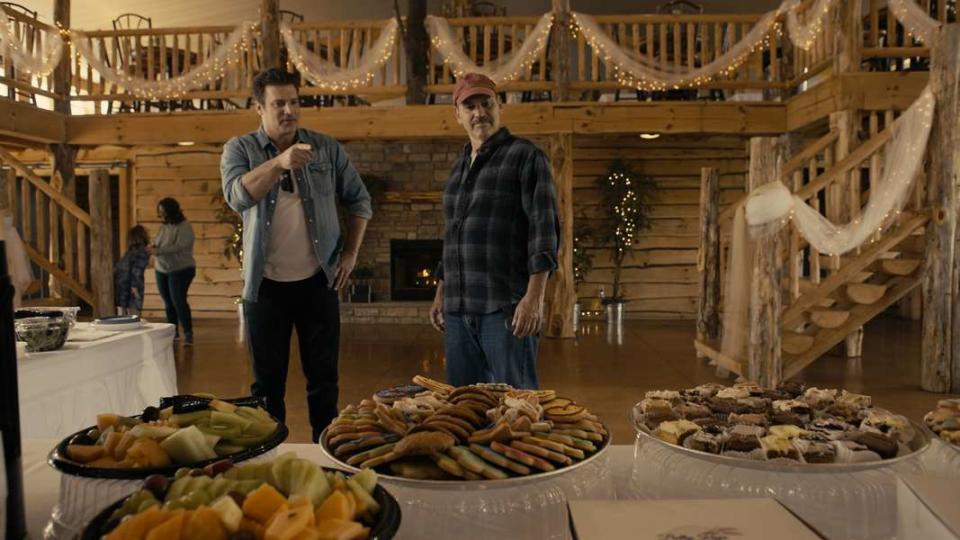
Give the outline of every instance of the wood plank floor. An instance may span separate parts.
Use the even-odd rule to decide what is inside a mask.
[[[630,443],[634,434],[627,418],[632,405],[641,399],[645,391],[655,389],[678,389],[710,381],[728,382],[715,377],[713,368],[696,359],[693,351],[694,325],[689,321],[627,321],[620,336],[608,335],[604,323],[588,323],[578,340],[542,340],[539,367],[541,384],[590,407],[611,429],[615,443]],[[924,392],[919,388],[920,323],[883,317],[867,325],[863,359],[850,360],[830,356],[816,361],[798,376],[812,386],[841,388],[872,395],[876,404],[918,420],[944,395]],[[343,325],[340,361],[340,407],[356,402],[381,388],[407,382],[418,372],[442,380],[444,371],[441,336],[428,326]],[[238,325],[232,320],[196,320],[196,344],[193,348],[177,345],[176,358],[180,392],[210,392],[223,397],[248,396],[251,373],[246,345],[239,341]],[[290,442],[310,442],[303,381],[294,339],[287,391],[288,424],[291,430]]]

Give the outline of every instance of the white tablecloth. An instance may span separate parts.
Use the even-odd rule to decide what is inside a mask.
[[[61,350],[26,354],[18,362],[19,396],[23,439],[62,438],[86,426],[94,424],[98,413],[110,412],[127,415],[137,414],[147,405],[156,404],[160,397],[176,395],[177,389],[173,344],[174,327],[169,324],[151,323],[138,330],[126,331],[94,341],[67,342]],[[76,329],[90,328],[88,323],[77,323]]]
[[[593,496],[589,493],[574,493],[566,489],[568,498],[587,499],[619,499],[660,498],[658,494],[667,495],[671,498],[707,498],[720,496],[702,491],[685,494],[677,493],[672,481],[666,481],[671,485],[636,485],[640,477],[649,477],[659,465],[647,460],[635,461],[634,445],[612,445],[606,453],[607,461],[601,477],[610,495],[606,497]],[[27,523],[31,538],[40,538],[59,497],[61,475],[46,464],[46,456],[57,440],[24,440],[24,483],[26,487]],[[460,516],[440,515],[424,516],[418,515],[417,502],[401,489],[385,483],[386,488],[399,499],[403,514],[398,539],[443,538],[448,536],[436,532],[448,530],[457,525],[456,521],[470,521],[485,524],[498,521],[492,507]],[[878,534],[870,534],[865,538],[913,538],[908,534],[897,533],[903,528],[904,517],[898,514],[895,491],[889,516],[883,516],[889,527]],[[306,444],[283,444],[278,449],[279,453],[294,451],[301,457],[312,460],[323,466],[335,466],[323,453],[319,446]],[[942,478],[956,472],[952,466],[928,452],[921,467],[925,472]],[[488,491],[488,500],[505,499],[518,500],[523,487],[504,489],[499,495]],[[814,516],[809,522],[822,531],[830,529],[835,516]],[[464,527],[457,536],[463,538],[496,538],[496,536],[474,534],[476,530]],[[848,516],[853,521],[870,515],[871,509],[854,509],[854,515]],[[532,536],[519,534],[515,529],[503,531],[501,538],[524,538]],[[564,516],[556,517],[561,522],[552,524],[551,530],[562,530],[567,523]],[[463,496],[451,491],[446,493],[453,503]],[[743,494],[750,496],[773,496],[772,492],[759,494]],[[536,515],[536,508],[527,508],[528,516]],[[102,501],[106,506],[110,501]],[[532,537],[545,538],[541,535]]]

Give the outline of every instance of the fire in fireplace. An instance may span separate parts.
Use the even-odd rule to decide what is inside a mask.
[[[435,272],[442,255],[442,240],[401,240],[393,239],[390,245],[391,257],[391,301],[402,301],[432,300],[434,296],[438,282]]]

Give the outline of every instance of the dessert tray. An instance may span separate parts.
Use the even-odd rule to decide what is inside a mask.
[[[632,420],[640,438],[660,444],[686,455],[735,467],[796,472],[847,472],[885,467],[911,459],[930,446],[928,430],[904,417],[873,406],[870,396],[832,389],[805,388],[799,383],[788,382],[775,389],[765,389],[751,383],[740,383],[729,387],[711,383],[680,391],[664,390],[647,392],[643,400],[633,407]]]
[[[950,447],[960,452],[960,399],[943,399],[938,402],[937,408],[931,411],[924,416],[924,422],[927,427],[945,443]]]
[[[455,387],[418,375],[411,384],[383,390],[358,404],[347,406],[321,435],[323,451],[346,470],[376,469],[384,480],[414,486],[451,487],[455,485],[469,485],[473,487],[518,485],[553,477],[587,465],[604,453],[610,442],[609,432],[597,417],[571,399],[560,397],[553,390],[518,390],[503,384],[483,384]]]

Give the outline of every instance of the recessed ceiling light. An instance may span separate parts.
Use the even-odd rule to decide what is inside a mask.
[[[656,139],[660,137],[660,133],[641,133],[640,136],[642,139],[653,140],[651,139]]]
[[[182,146],[192,146],[196,143],[193,141],[181,141],[177,143],[177,145]]]

